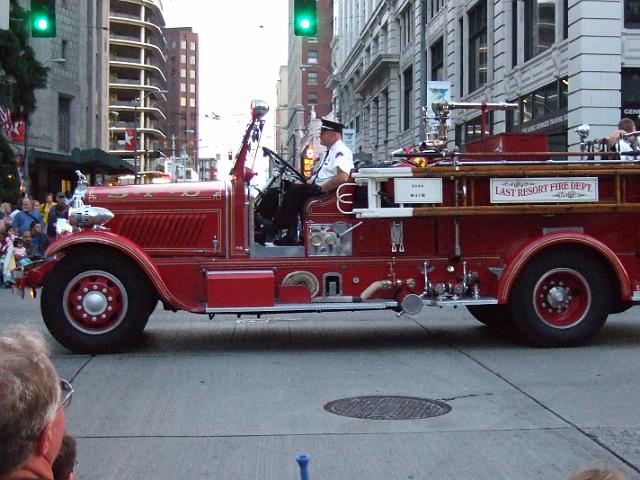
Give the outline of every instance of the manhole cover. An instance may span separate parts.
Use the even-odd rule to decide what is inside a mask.
[[[423,398],[400,396],[362,396],[333,400],[322,407],[328,412],[349,417],[376,420],[408,420],[435,417],[449,413],[452,409],[449,405],[439,401]]]

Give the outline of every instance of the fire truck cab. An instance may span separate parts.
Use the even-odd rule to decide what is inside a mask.
[[[123,349],[138,339],[158,301],[167,309],[206,314],[260,315],[274,313],[328,312],[389,309],[409,315],[421,314],[429,306],[465,306],[477,320],[496,329],[506,329],[538,347],[582,345],[596,335],[610,314],[620,312],[640,301],[640,172],[635,156],[595,152],[583,132],[581,152],[548,152],[544,139],[508,134],[484,139],[464,151],[449,148],[446,122],[450,111],[457,108],[496,109],[514,108],[513,104],[495,103],[469,104],[450,102],[435,105],[441,126],[410,154],[402,154],[383,165],[360,168],[335,192],[307,201],[301,226],[302,246],[279,246],[258,241],[254,229],[257,199],[250,195],[247,156],[258,140],[267,105],[256,100],[228,181],[89,187],[80,173],[70,218],[74,232],[60,237],[47,249],[46,258],[15,271],[19,288],[33,291],[42,287],[40,299],[44,323],[55,338],[70,350],[93,353]],[[280,174],[296,170],[266,147],[262,151],[278,165]]]

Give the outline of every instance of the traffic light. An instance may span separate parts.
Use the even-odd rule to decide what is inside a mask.
[[[56,25],[55,0],[31,0],[31,8],[29,18],[30,18],[31,36],[37,38],[50,38],[56,36]]]
[[[297,36],[317,36],[317,11],[316,0],[294,0],[294,34]]]

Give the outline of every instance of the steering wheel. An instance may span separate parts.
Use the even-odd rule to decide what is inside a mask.
[[[307,180],[303,174],[273,151],[266,147],[262,147],[264,155],[270,157],[280,167],[283,172],[286,171],[297,180],[307,184]]]

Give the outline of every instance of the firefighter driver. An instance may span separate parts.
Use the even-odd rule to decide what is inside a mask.
[[[275,241],[275,245],[297,245],[299,241],[298,236],[298,219],[301,215],[306,199],[334,191],[338,186],[347,181],[350,173],[354,166],[352,152],[342,140],[343,125],[323,118],[320,133],[320,143],[327,148],[327,152],[320,157],[309,182],[291,185],[284,195],[281,203],[274,215],[272,229],[272,233],[277,234],[284,228],[288,229],[286,236]]]

